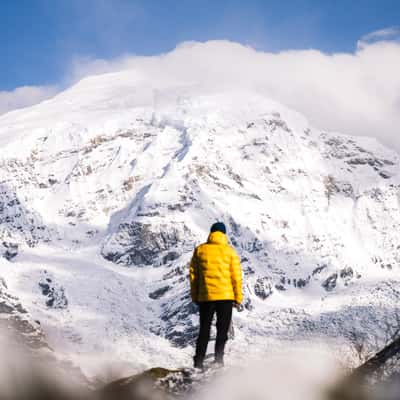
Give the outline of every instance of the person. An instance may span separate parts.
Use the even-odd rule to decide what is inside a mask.
[[[215,362],[223,366],[224,351],[226,342],[228,338],[228,332],[231,322],[233,305],[239,306],[243,300],[242,287],[242,272],[239,258],[236,252],[228,243],[225,225],[221,222],[216,222],[211,227],[207,242],[198,246],[194,252],[190,264],[190,284],[192,301],[199,305],[200,317],[200,326],[194,359],[194,367],[202,369],[210,336],[211,323],[215,312],[217,317],[216,325],[217,331],[215,346]]]

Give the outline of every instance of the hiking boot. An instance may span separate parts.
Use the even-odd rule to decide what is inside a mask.
[[[204,369],[203,360],[198,358],[195,356],[193,357],[194,363],[194,368],[199,369],[203,371]]]
[[[224,362],[222,357],[216,357],[214,361],[214,365],[218,367],[222,367],[224,366]]]

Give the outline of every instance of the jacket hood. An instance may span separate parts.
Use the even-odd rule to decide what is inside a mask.
[[[219,231],[215,231],[215,232],[210,233],[208,237],[207,243],[214,244],[228,244],[228,240],[227,236],[223,233]]]

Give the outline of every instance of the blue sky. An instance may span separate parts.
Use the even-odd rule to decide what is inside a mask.
[[[58,85],[64,78],[75,59],[85,57],[110,59],[126,54],[157,54],[171,50],[179,43],[190,40],[203,41],[211,39],[228,39],[250,45],[258,49],[275,52],[281,50],[314,48],[328,53],[337,52],[354,52],[357,40],[370,32],[400,24],[400,0],[294,0],[290,1],[188,0],[175,1],[167,0],[140,1],[132,0],[1,0],[0,5],[1,14],[0,32],[1,38],[0,91],[9,91],[23,85]]]

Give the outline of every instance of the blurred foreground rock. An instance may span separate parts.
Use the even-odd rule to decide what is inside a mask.
[[[119,400],[161,400],[182,398],[192,391],[195,380],[190,369],[185,369],[171,370],[163,368],[153,368],[139,374],[129,377],[120,379],[109,384],[97,391],[99,400],[108,400],[112,399]]]
[[[333,389],[330,394],[330,400],[400,400],[400,337],[391,342],[384,348],[357,368]]]

